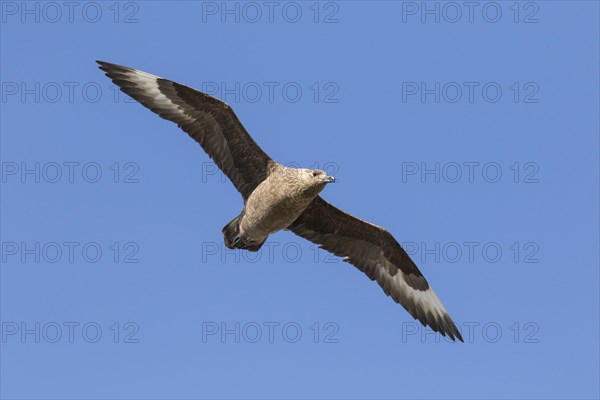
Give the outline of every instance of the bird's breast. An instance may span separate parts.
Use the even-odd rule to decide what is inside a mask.
[[[270,182],[266,181],[259,185],[246,201],[244,216],[242,219],[240,227],[243,232],[250,233],[256,235],[267,235],[288,227],[291,223],[295,221],[311,202],[313,198],[306,198],[286,189],[285,185],[275,181]]]

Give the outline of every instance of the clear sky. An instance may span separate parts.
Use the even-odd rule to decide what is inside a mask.
[[[599,398],[599,141],[599,4],[593,1],[483,2],[228,2],[25,2],[1,1],[1,355],[1,398],[157,398]],[[242,199],[195,142],[173,125],[121,95],[96,66],[96,59],[138,68],[226,98],[255,140],[276,160],[298,166],[324,168],[340,180],[326,188],[323,197],[346,211],[388,228],[412,256],[463,332],[465,343],[450,343],[420,326],[360,271],[287,232],[273,235],[257,255],[224,250],[220,229],[242,209]]]

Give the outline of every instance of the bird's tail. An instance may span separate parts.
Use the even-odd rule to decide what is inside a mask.
[[[239,232],[239,222],[241,218],[241,214],[240,214],[223,227],[222,232],[224,236],[224,240],[226,248],[232,249],[236,248],[234,244]]]
[[[254,252],[258,251],[262,246],[266,240],[266,236],[261,242],[250,241],[243,238],[239,235],[239,224],[243,213],[236,217],[223,227],[222,232],[224,236],[224,242],[226,247],[230,249],[242,249]]]

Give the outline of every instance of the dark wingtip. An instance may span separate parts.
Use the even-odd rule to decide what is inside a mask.
[[[429,320],[422,318],[413,315],[413,317],[419,321],[425,327],[429,326],[433,331],[438,333],[445,337],[448,336],[453,342],[457,339],[464,344],[463,338],[458,328],[449,316],[447,316],[440,320],[433,319]]]
[[[99,69],[100,69],[108,73],[108,72],[113,71],[122,71],[120,72],[132,71],[132,69],[124,66],[99,60],[95,60],[95,62],[99,65]]]
[[[104,61],[99,60],[95,60],[95,61],[98,65],[98,68],[105,72],[107,72],[115,65]]]
[[[448,334],[452,339],[454,341],[455,341],[455,337],[459,340],[464,343],[464,341],[460,332],[458,328],[452,319],[448,316],[446,316],[446,321],[445,319],[446,324],[445,329]]]
[[[454,335],[455,333],[456,339],[457,337],[460,341],[460,342],[464,343],[464,342],[463,338],[461,334],[455,326],[455,330],[456,328]]]

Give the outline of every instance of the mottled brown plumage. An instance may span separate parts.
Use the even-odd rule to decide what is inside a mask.
[[[200,144],[206,152],[229,178],[244,199],[244,210],[222,229],[227,247],[258,251],[269,235],[283,229],[288,229],[351,263],[373,280],[377,281],[386,294],[405,307],[414,318],[444,335],[462,340],[460,332],[418,268],[389,232],[382,228],[354,217],[329,204],[318,195],[328,183],[334,180],[322,171],[286,167],[272,160],[252,139],[229,106],[221,101],[187,86],[136,70],[109,63],[98,61],[102,70],[124,92],[163,118],[174,122]]]
[[[305,169],[290,168],[277,164],[270,172],[266,179],[257,186],[245,203],[244,209],[240,215],[237,237],[240,243],[246,243],[250,245],[247,249],[256,251],[266,239],[268,235],[286,228],[296,220],[315,198],[318,194],[333,178],[321,171],[316,171]],[[229,248],[242,247],[225,241]]]

